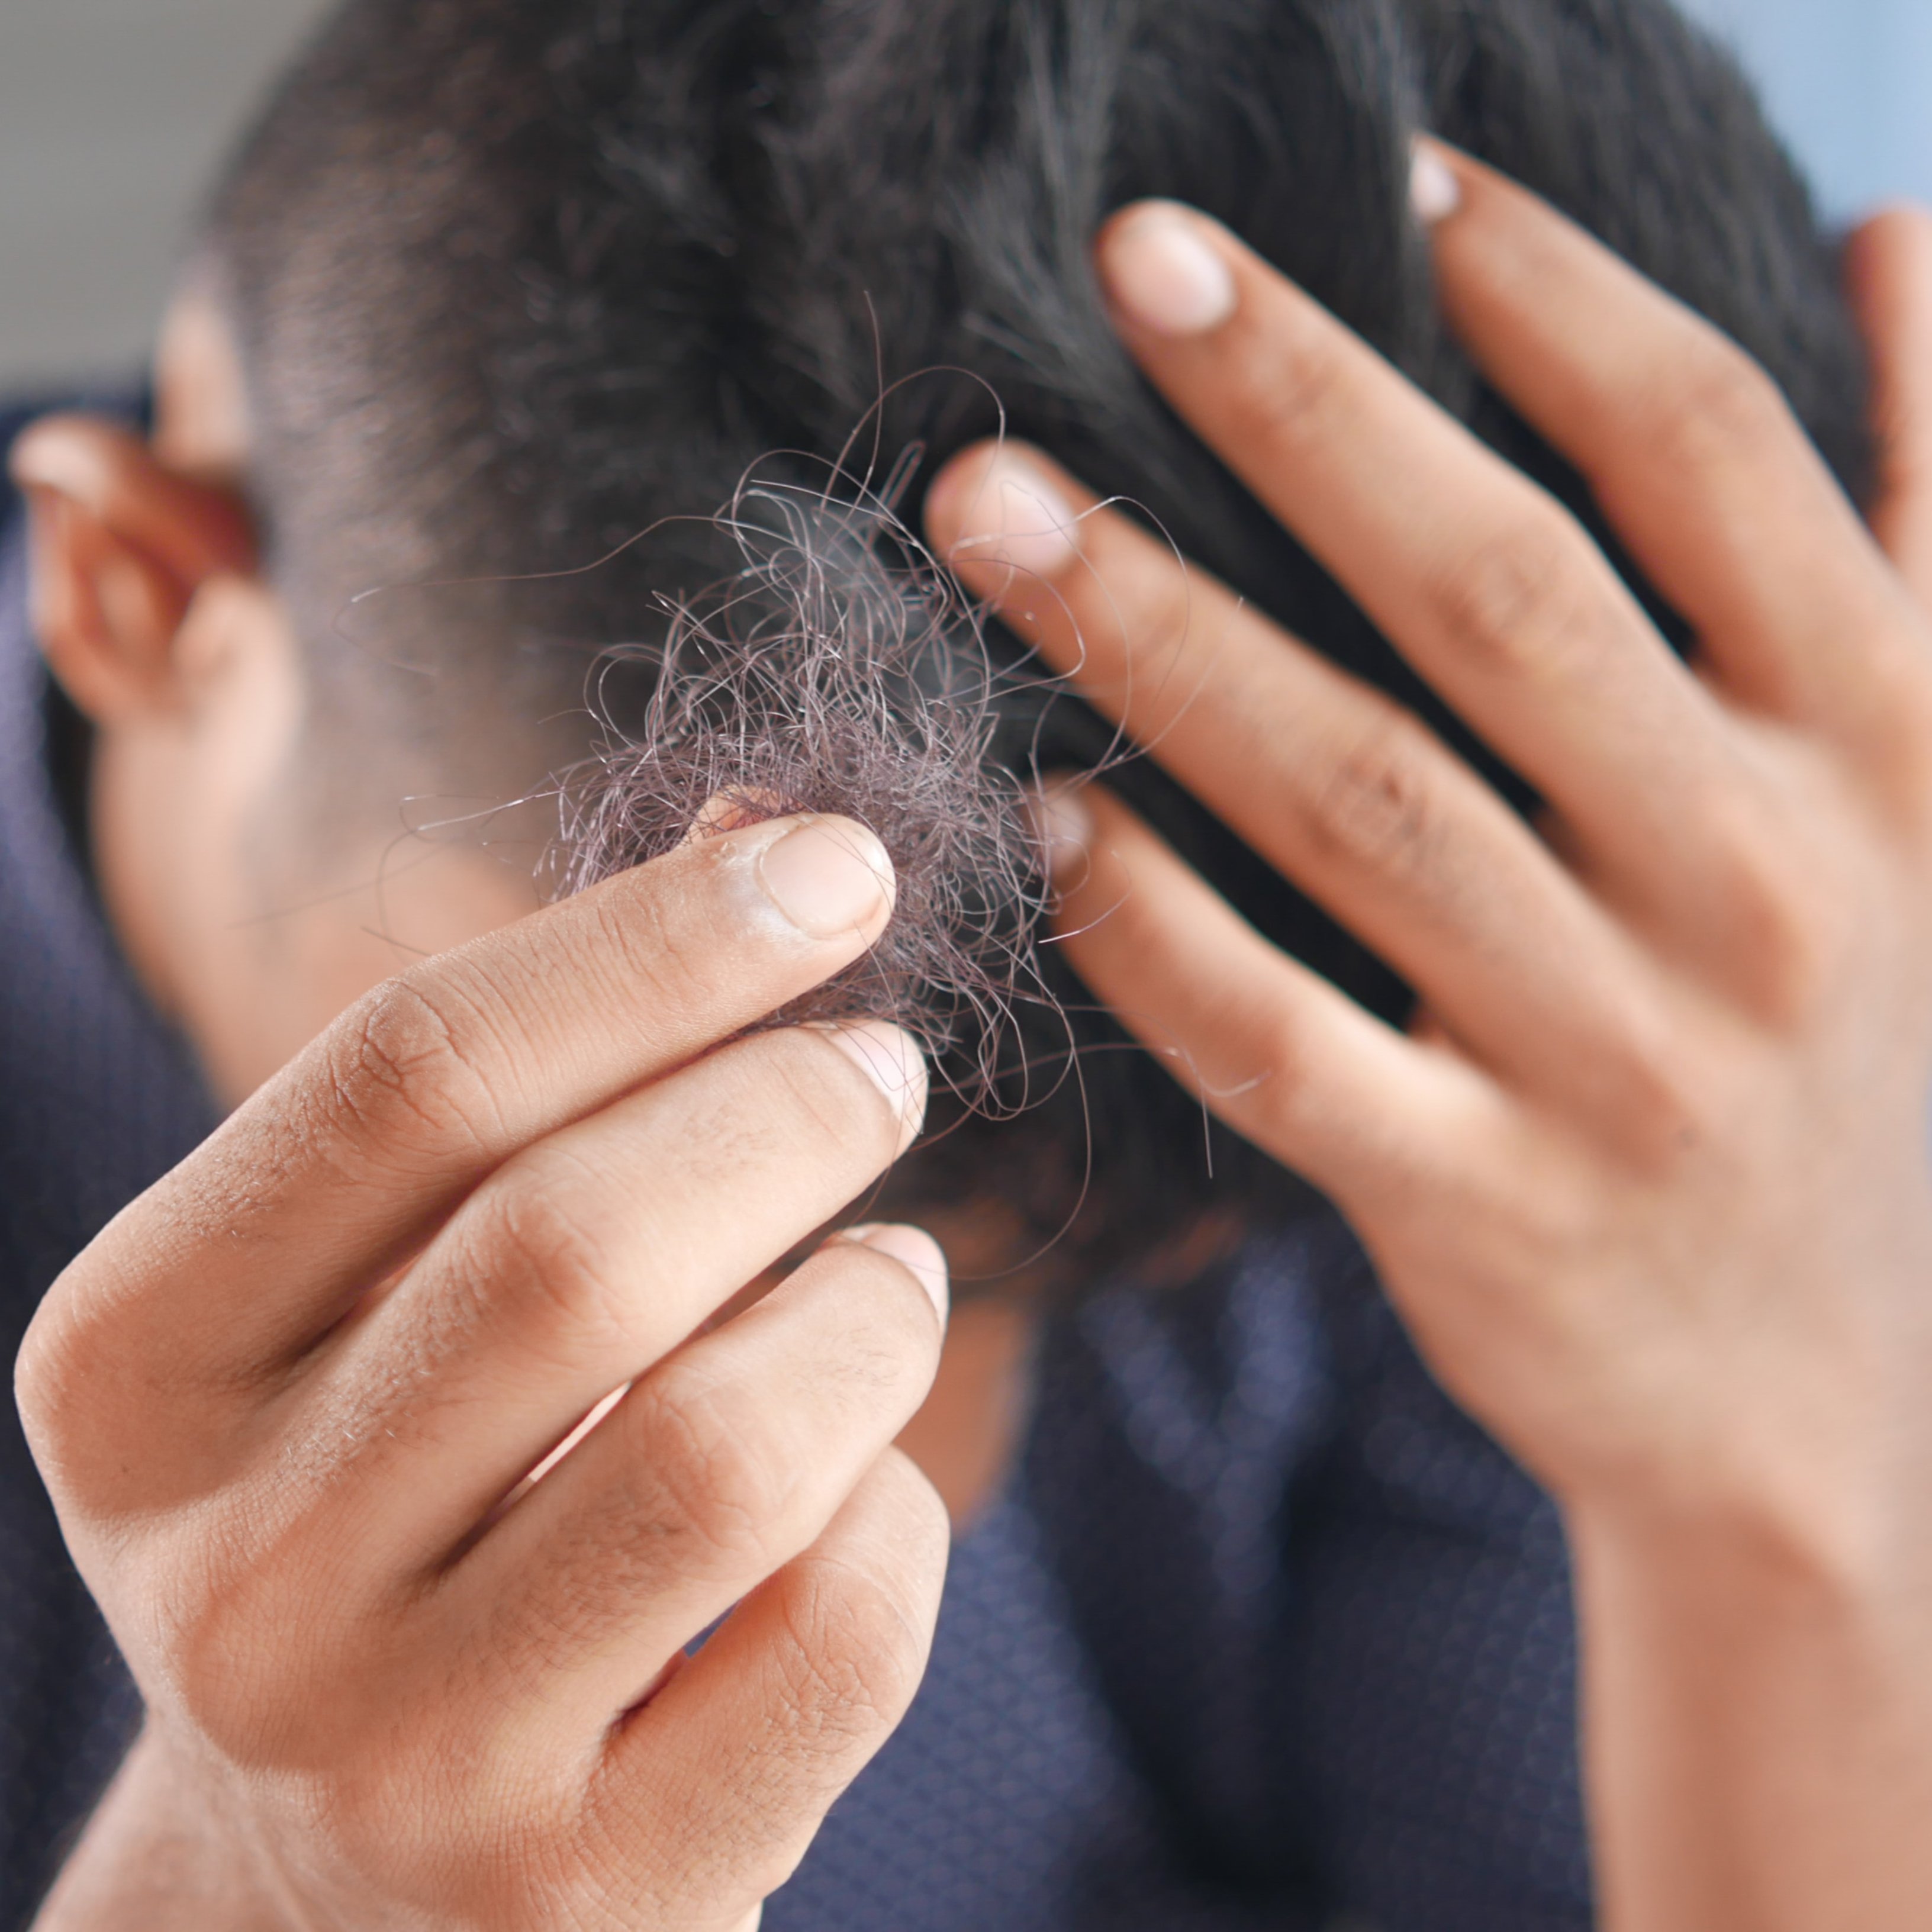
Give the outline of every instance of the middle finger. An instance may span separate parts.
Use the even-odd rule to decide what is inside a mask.
[[[1339,321],[1215,223],[1173,204],[1144,204],[1115,218],[1101,237],[1097,258],[1128,346],[1176,409],[1322,563],[1453,708],[1546,798],[1588,860],[1654,896],[1662,884],[1694,910],[1707,902],[1722,864],[1690,836],[1716,793],[1739,778],[1742,755],[1718,702],[1679,662],[1588,534],[1564,509],[1426,396]],[[1173,292],[1183,283],[1196,289],[1196,307],[1178,310]]]

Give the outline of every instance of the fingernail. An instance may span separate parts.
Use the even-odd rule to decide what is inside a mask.
[[[1136,212],[1111,230],[1102,253],[1101,268],[1114,303],[1133,321],[1153,333],[1174,338],[1200,334],[1220,326],[1233,314],[1238,302],[1235,282],[1228,263],[1202,235],[1194,218],[1178,208],[1155,204]]]
[[[900,1121],[900,1135],[895,1157],[905,1152],[923,1124],[927,1095],[927,1075],[924,1056],[916,1042],[903,1030],[882,1022],[862,1022],[812,1028],[866,1074],[892,1108]]]
[[[1091,843],[1094,825],[1093,813],[1072,784],[1047,786],[1028,794],[1024,806],[1050,881],[1063,883],[1076,864],[1084,862]]]
[[[1417,220],[1425,227],[1433,227],[1456,211],[1462,202],[1460,182],[1444,161],[1426,146],[1418,142],[1413,148],[1409,192],[1411,208]]]
[[[688,844],[728,832],[743,830],[784,814],[782,801],[773,794],[742,788],[729,788],[711,796],[700,808],[687,830],[683,842]]]
[[[811,818],[758,853],[755,869],[766,896],[789,923],[813,940],[830,940],[866,931],[892,903],[894,877],[891,860],[875,834],[851,820]]]
[[[1050,580],[1063,572],[1077,556],[1078,517],[1036,468],[1012,452],[997,453],[975,480],[969,474],[960,476],[944,501],[934,506],[935,517],[942,521],[956,520],[957,533],[949,548],[946,560],[952,565],[998,564],[1038,579]]]
[[[855,1226],[844,1231],[838,1238],[890,1257],[911,1272],[929,1297],[943,1326],[947,1320],[950,1306],[950,1272],[945,1256],[938,1242],[922,1230],[908,1225],[871,1223]]]

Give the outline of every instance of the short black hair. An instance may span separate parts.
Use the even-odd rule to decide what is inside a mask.
[[[343,644],[346,600],[374,584],[568,570],[662,519],[712,510],[767,452],[835,455],[887,380],[920,370],[885,412],[886,446],[923,446],[922,472],[1005,418],[1096,488],[1144,506],[1181,548],[1305,638],[1430,717],[1520,802],[1524,791],[1454,724],[1337,588],[1161,404],[1106,322],[1090,260],[1092,236],[1112,208],[1148,194],[1189,201],[1225,221],[1581,514],[1630,574],[1576,477],[1479,380],[1441,326],[1406,191],[1412,136],[1431,130],[1526,182],[1730,333],[1767,366],[1847,489],[1862,495],[1869,467],[1862,356],[1839,292],[1834,247],[1731,61],[1661,0],[346,0],[275,96],[214,204],[208,238],[250,388],[259,514],[314,662],[317,746],[384,731],[554,762],[581,748],[586,670],[602,647],[636,636],[653,592],[686,593],[718,572],[717,542],[701,524],[675,524],[611,571],[424,607],[412,634],[376,652]],[[1079,1249],[1091,1262],[1138,1252],[1223,1198],[1249,1212],[1292,1198],[1278,1177],[1222,1137],[1209,1180],[1199,1113],[1142,1056],[1108,1052],[1030,1120],[956,1136],[932,1185],[998,1191],[1025,1228],[1052,1234],[1078,1196],[1090,1124],[1096,1181]],[[1262,927],[1379,1012],[1399,1013],[1406,994],[1391,975],[1143,764],[1115,782]],[[1050,763],[1090,757],[1097,736],[1066,705],[1042,749]],[[1118,1040],[1111,1021],[1082,1018],[1084,1042]],[[1682,628],[1636,585],[1676,641]]]

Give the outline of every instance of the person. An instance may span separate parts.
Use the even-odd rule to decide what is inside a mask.
[[[20,1390],[62,1526],[139,1686],[146,1722],[44,1916],[49,1925],[1313,1924],[1361,1911],[1388,1926],[1588,1923],[1572,1786],[1564,1536],[1576,1562],[1596,1883],[1608,1922],[1668,1928],[1910,1923],[1931,1888],[1910,1825],[1932,1781],[1924,1676],[1931,240],[1919,218],[1882,220],[1849,262],[1878,384],[1869,536],[1843,314],[1798,197],[1726,70],[1656,8],[815,10],[351,4],[306,62],[241,165],[163,347],[152,440],[70,416],[15,447],[32,514],[37,626],[60,683],[88,722],[87,829],[106,928],[88,912],[56,808],[76,795],[73,721],[10,764],[28,1046],[60,1102],[8,1160],[43,1189],[38,1250],[199,1124],[166,1042],[104,953],[180,1026],[229,1119],[66,1270],[34,1318]],[[548,709],[639,587],[602,572],[579,602],[504,583],[556,568],[830,423],[862,311],[845,262],[854,197],[875,217],[883,343],[956,325],[1032,368],[1002,385],[1017,428],[1052,448],[987,443],[956,392],[937,434],[926,516],[933,544],[1012,635],[1144,744],[1153,765],[1040,805],[1059,942],[1082,981],[1259,1154],[1138,1186],[1183,1103],[1151,1100],[1095,1134],[1105,1224],[1070,1236],[1083,1269],[1142,1228],[1200,1288],[1098,1283],[1037,1321],[1022,1303],[962,1304],[945,1329],[944,1265],[926,1237],[862,1226],[746,1306],[735,1298],[868,1187],[916,1136],[926,1076],[915,1042],[880,1022],[758,1028],[878,942],[892,916],[896,856],[862,824],[734,809],[652,862],[533,910],[482,841],[382,864],[398,800],[530,792],[581,726]],[[1774,369],[1810,438],[1758,368],[1546,203],[1454,149],[1411,158],[1410,54],[1426,50],[1431,125],[1569,201]],[[41,1641],[34,1694],[66,1728],[34,1824],[86,1780],[76,1739],[123,1718],[107,1664]],[[1132,493],[1219,573],[1184,565],[1118,502],[1123,446],[1168,487]],[[1341,1227],[1270,1165],[1304,1173],[1347,1216],[1442,1387],[1404,1343]],[[499,580],[343,622],[346,595],[470,572]],[[946,1524],[918,1460],[966,1526],[925,1694]],[[1059,1208],[1064,1173],[1007,1198],[1022,1238]],[[1051,1149],[1049,1111],[952,1145]],[[1269,883],[1276,868],[1358,935],[1354,956]],[[8,1567],[34,1603],[64,1600],[46,1544]],[[956,1196],[956,1259],[1003,1202]],[[615,1406],[539,1482],[527,1480],[614,1390]]]

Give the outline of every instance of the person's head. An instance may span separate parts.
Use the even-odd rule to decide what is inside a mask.
[[[161,352],[158,433],[152,456],[69,429],[26,460],[38,496],[43,627],[57,671],[100,728],[94,810],[104,886],[136,954],[230,1093],[244,1091],[405,950],[439,946],[532,904],[532,836],[488,808],[536,792],[591,748],[590,674],[609,646],[659,638],[666,601],[702,592],[740,561],[706,517],[753,466],[815,490],[855,430],[875,478],[915,448],[908,512],[939,462],[1000,422],[1152,517],[1178,546],[1321,648],[1390,687],[1455,734],[1362,617],[1159,404],[1112,338],[1089,262],[1091,236],[1111,208],[1147,194],[1184,199],[1222,218],[1598,526],[1576,480],[1478,382],[1441,327],[1406,194],[1411,138],[1428,129],[1525,180],[1732,333],[1772,370],[1839,474],[1856,491],[1864,461],[1861,361],[1804,194],[1731,67],[1659,0],[346,0],[280,91],[224,182]],[[1018,1122],[969,1124],[908,1183],[1003,1200],[1021,1243],[1056,1231],[1079,1198],[1091,1130],[1095,1184],[1080,1240],[1142,1251],[1226,1198],[1245,1211],[1283,1190],[1240,1149],[1217,1146],[1210,1184],[1199,1112],[1141,1054],[1109,1051]],[[1401,986],[1142,764],[1113,778],[1259,924],[1381,1011],[1401,1009]],[[1079,706],[1014,691],[993,755],[1012,765],[1089,763],[1108,741]],[[1022,1011],[1019,1051],[1066,1054],[1062,1022]],[[260,570],[228,504],[232,484],[251,510]],[[1084,1046],[1120,1039],[1102,1016],[1072,1020]],[[616,562],[578,570],[656,525]]]

